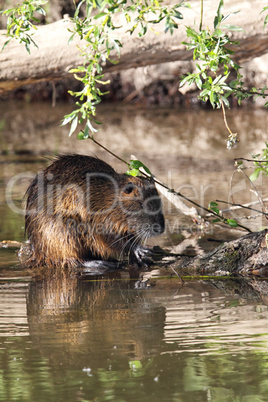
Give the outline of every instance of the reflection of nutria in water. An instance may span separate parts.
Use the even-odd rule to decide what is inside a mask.
[[[164,220],[161,201],[153,182],[141,177],[131,177],[124,174],[119,174],[109,165],[100,159],[81,155],[65,155],[57,158],[43,171],[37,175],[30,185],[26,193],[27,197],[25,228],[32,247],[32,251],[29,262],[37,266],[61,266],[94,265],[93,260],[106,260],[117,259],[122,260],[123,256],[127,255],[131,261],[141,263],[144,251],[140,244],[149,237],[161,234],[164,230]]]
[[[51,378],[55,375],[57,379],[66,378],[75,370],[82,372],[83,367],[89,367],[93,370],[103,368],[102,373],[95,373],[96,391],[98,387],[98,378],[112,366],[114,370],[120,370],[129,376],[129,364],[133,360],[146,360],[155,355],[156,351],[161,347],[164,334],[165,308],[159,301],[157,287],[149,292],[138,291],[134,289],[135,281],[121,280],[127,277],[118,270],[105,276],[105,280],[97,280],[83,281],[67,274],[45,276],[45,279],[31,281],[27,295],[27,316],[32,346],[45,359]],[[92,383],[86,381],[81,389],[80,398],[77,397],[77,387],[71,387],[76,395],[64,399],[68,401],[87,400],[93,401],[92,389]],[[164,289],[163,298],[166,303],[173,302],[174,293],[178,291],[178,285],[173,281]],[[91,390],[82,398],[86,383]]]

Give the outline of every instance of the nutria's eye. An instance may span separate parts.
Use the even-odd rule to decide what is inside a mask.
[[[134,189],[135,187],[133,183],[131,182],[129,182],[126,186],[124,190],[124,191],[126,194],[130,194]]]

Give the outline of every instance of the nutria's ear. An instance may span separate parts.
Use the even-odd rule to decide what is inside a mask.
[[[124,190],[125,195],[126,194],[129,194],[134,190],[135,186],[132,182],[129,182],[126,186]]]

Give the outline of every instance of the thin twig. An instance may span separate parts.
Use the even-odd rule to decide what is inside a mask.
[[[202,31],[203,17],[203,0],[200,0],[200,4],[201,2],[200,7],[201,5],[200,20],[199,30],[200,32]]]
[[[168,186],[161,182],[156,179],[155,178],[154,182],[160,185],[172,193],[176,194],[186,200],[198,207],[208,212],[209,212],[209,210],[201,206],[180,193],[175,191],[174,189],[170,189]],[[92,135],[88,138],[91,139],[95,144],[99,146],[113,156],[122,162],[129,166],[129,163],[114,153],[108,149],[103,145],[96,140],[95,139]],[[149,176],[145,171],[142,171],[141,173],[148,178],[150,178],[150,174]]]
[[[222,220],[222,222],[228,225],[225,218],[220,216],[212,210],[200,205],[194,201],[185,196],[179,192],[175,191],[174,189],[170,189],[168,186],[161,182],[155,179],[154,178],[155,183],[159,184],[170,192],[180,197],[199,208],[208,213],[213,215],[218,218]],[[129,163],[108,149],[97,141],[96,141],[92,135],[88,138],[90,139],[96,144],[113,156],[122,162],[129,166]],[[251,230],[243,225],[237,224],[237,226],[244,229],[249,232],[251,232]],[[141,172],[145,177],[150,178],[151,176],[146,173],[144,172],[145,171]]]
[[[176,275],[177,277],[178,275],[178,277],[181,281],[182,283],[186,283],[185,282],[179,273],[174,269],[172,265],[170,266],[173,271]]]
[[[113,156],[119,160],[124,163],[128,166],[129,166],[129,163],[117,155],[115,154],[103,145],[98,142],[93,136],[90,136],[89,139],[91,139],[95,144],[99,146]]]
[[[264,163],[268,163],[268,160],[257,160],[244,158],[240,157],[242,158],[234,158],[234,161],[244,160],[245,161],[251,162]]]
[[[249,182],[253,188],[254,190],[254,192],[257,197],[262,208],[262,210],[264,214],[266,217],[268,213],[263,211],[267,211],[266,206],[265,206],[263,201],[255,185],[245,172],[241,169],[240,171],[243,173],[245,177]]]
[[[254,208],[252,208],[248,205],[252,205],[252,203],[247,204],[231,203],[231,206],[230,208],[226,209],[223,211],[221,212],[226,212],[234,210],[244,208],[242,209],[247,209],[252,211],[257,212],[261,214],[266,215],[268,215],[264,213],[264,212]],[[227,201],[220,200],[216,200],[217,203],[221,203],[230,205],[230,203]],[[255,203],[259,203],[258,201]]]
[[[239,93],[248,94],[253,96],[255,95],[259,95],[263,97],[267,97],[268,95],[268,93],[257,92],[253,92],[249,90],[250,91],[241,89],[236,90],[234,87],[233,92],[235,93]]]
[[[226,116],[225,108],[224,104],[222,100],[220,100],[222,109],[224,122],[227,129],[230,135],[235,136],[236,134],[236,133],[234,134],[229,127]]]

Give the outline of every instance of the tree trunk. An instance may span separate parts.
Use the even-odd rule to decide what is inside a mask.
[[[69,75],[68,71],[72,68],[83,63],[78,46],[82,47],[84,43],[77,38],[68,46],[68,41],[73,24],[66,19],[40,27],[33,37],[38,46],[36,49],[32,44],[30,56],[26,51],[24,45],[15,40],[11,41],[0,54],[1,69],[0,74],[0,92],[9,91],[24,85],[42,81],[62,79]],[[186,61],[191,59],[192,55],[181,42],[187,40],[184,25],[194,26],[194,21],[199,21],[200,1],[191,1],[192,9],[181,9],[184,18],[179,29],[175,31],[173,36],[163,33],[157,34],[150,31],[141,39],[135,34],[131,36],[122,30],[118,30],[117,34],[123,45],[121,52],[119,63],[115,65],[110,63],[105,66],[104,71],[110,72],[174,61]],[[240,25],[245,30],[241,32],[233,32],[232,39],[240,41],[240,45],[235,48],[235,60],[239,63],[255,58],[268,52],[268,41],[263,29],[263,19],[266,15],[261,13],[262,19],[259,14],[263,7],[263,1],[252,1],[248,0],[243,2],[243,8],[240,13],[233,15],[230,19],[230,24]],[[218,4],[216,0],[207,0],[204,5],[205,11],[203,25],[212,27]],[[225,7],[226,12],[239,10],[242,2],[234,0],[225,0]],[[0,49],[7,39],[4,35],[5,31],[0,31]],[[165,31],[162,23],[155,27],[158,32]],[[117,59],[117,55],[113,54],[112,58]]]

